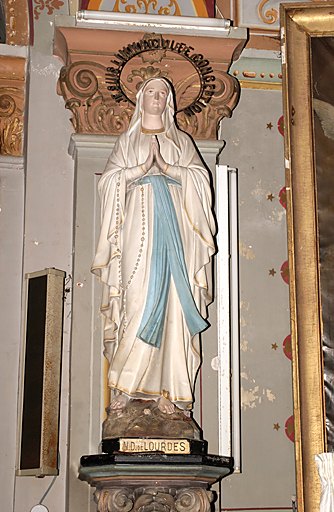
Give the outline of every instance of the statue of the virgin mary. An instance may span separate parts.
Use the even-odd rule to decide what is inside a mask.
[[[184,410],[192,409],[195,376],[200,364],[199,333],[207,328],[207,306],[212,301],[211,258],[215,250],[213,235],[215,228],[211,207],[211,192],[209,175],[190,137],[176,127],[174,116],[174,100],[172,87],[167,80],[161,78],[145,81],[137,94],[136,108],[127,131],[118,138],[98,185],[101,202],[101,233],[91,271],[99,276],[103,284],[101,311],[104,316],[104,334],[105,354],[109,362],[108,383],[114,392],[110,407],[117,410],[125,408],[129,399],[156,400],[160,411],[167,414],[173,413],[176,406]]]

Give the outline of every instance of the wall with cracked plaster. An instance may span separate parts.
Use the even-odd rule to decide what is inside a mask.
[[[288,287],[281,277],[280,270],[282,263],[287,259],[286,218],[285,210],[279,200],[279,192],[284,186],[283,139],[277,128],[277,122],[282,114],[282,100],[280,91],[242,89],[240,101],[231,120],[224,120],[222,126],[222,138],[227,142],[222,158],[223,162],[239,169],[240,277],[240,316],[241,338],[240,342],[241,376],[242,473],[231,476],[223,482],[223,508],[254,507],[274,507],[278,509],[291,506],[291,497],[295,494],[294,471],[294,446],[285,433],[285,422],[293,414],[292,395],[291,362],[283,352],[283,341],[290,331],[289,320]]]

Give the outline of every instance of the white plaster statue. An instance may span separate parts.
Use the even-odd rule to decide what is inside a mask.
[[[159,409],[164,413],[174,413],[175,405],[184,410],[192,408],[194,383],[200,360],[199,333],[206,328],[207,305],[211,302],[211,257],[215,250],[213,237],[215,225],[211,209],[211,192],[208,172],[204,166],[190,137],[176,127],[174,120],[174,104],[172,88],[168,81],[159,78],[146,81],[138,93],[136,107],[128,130],[118,138],[99,183],[102,222],[101,231],[92,271],[100,277],[103,284],[103,292],[101,310],[105,319],[104,334],[105,354],[109,362],[108,385],[115,391],[110,408],[123,410],[130,398],[157,400]]]

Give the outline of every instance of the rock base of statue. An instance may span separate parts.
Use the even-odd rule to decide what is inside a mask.
[[[108,415],[103,425],[103,436],[101,447],[103,454],[82,456],[78,477],[96,488],[94,495],[98,512],[210,512],[215,493],[210,491],[211,485],[233,472],[233,458],[207,454],[207,442],[201,439],[201,430],[188,413],[176,408],[172,414],[167,414],[160,411],[155,401],[130,400],[123,410],[107,410]]]
[[[101,454],[82,457],[79,472],[79,478],[88,482],[91,486],[96,488],[94,495],[98,512],[128,512],[132,510],[140,512],[209,512],[215,497],[210,488],[212,484],[233,472],[233,459],[212,455],[199,454],[177,455],[152,453],[129,453]]]
[[[201,436],[201,430],[192,418],[190,414],[176,407],[174,413],[168,414],[161,412],[155,400],[147,400],[131,399],[123,410],[117,410],[107,409],[107,419],[104,421],[102,429],[102,440],[107,439],[144,436],[149,437],[192,439],[200,440]]]

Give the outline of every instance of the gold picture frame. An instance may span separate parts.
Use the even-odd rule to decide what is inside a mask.
[[[283,4],[280,8],[281,22],[285,135],[285,155],[288,226],[288,241],[290,284],[291,330],[292,338],[295,435],[296,478],[298,512],[319,512],[321,488],[316,466],[315,455],[326,451],[326,420],[322,339],[323,329],[323,321],[321,301],[321,284],[319,246],[319,232],[317,175],[313,104],[313,84],[311,50],[312,38],[329,37],[334,36],[334,1],[312,3],[308,2]]]

